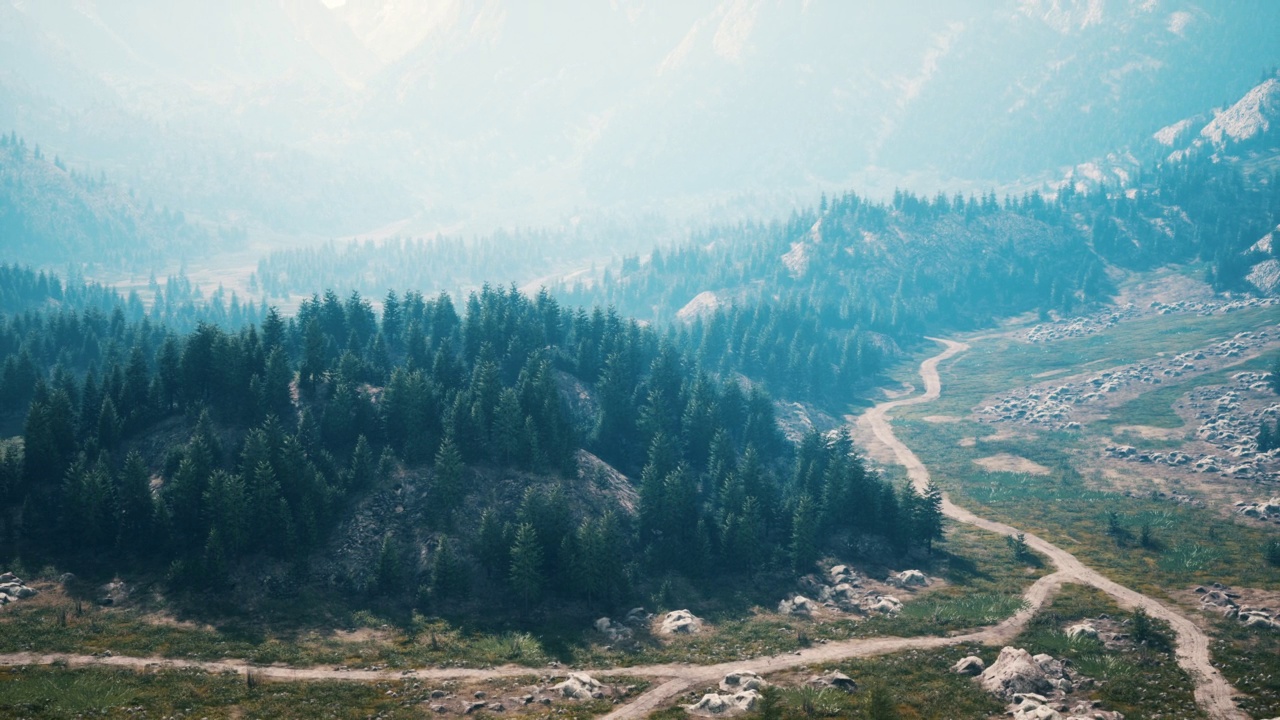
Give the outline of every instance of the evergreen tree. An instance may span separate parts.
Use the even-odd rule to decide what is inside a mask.
[[[117,546],[128,553],[151,554],[155,549],[149,545],[154,537],[154,503],[150,486],[150,474],[140,454],[135,451],[129,453],[119,474],[115,491],[119,516],[117,523],[118,531]]]
[[[517,528],[513,545],[511,547],[511,558],[509,579],[513,589],[520,598],[526,610],[532,602],[536,602],[541,596],[544,581],[543,568],[543,553],[542,546],[532,524],[524,522]]]
[[[925,489],[925,493],[916,507],[916,516],[914,524],[916,529],[917,539],[923,541],[927,550],[931,555],[933,542],[943,538],[942,527],[943,518],[942,503],[943,497],[940,489],[930,480]]]
[[[818,521],[815,507],[808,495],[802,495],[797,502],[792,517],[792,527],[790,553],[793,571],[799,574],[807,572],[817,558],[818,550]]]
[[[451,435],[446,435],[436,454],[432,477],[432,492],[433,504],[432,511],[437,519],[447,519],[460,502],[465,493],[463,460]]]
[[[399,547],[392,533],[386,533],[383,538],[380,548],[374,579],[373,588],[376,593],[383,596],[390,596],[400,592],[403,588],[404,576],[404,570],[401,560]]]
[[[432,597],[439,601],[463,597],[467,594],[468,586],[465,566],[454,551],[448,537],[442,537],[432,558],[430,569],[430,590]]]

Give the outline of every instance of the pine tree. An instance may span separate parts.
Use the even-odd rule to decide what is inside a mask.
[[[153,539],[154,517],[155,509],[150,487],[150,474],[140,454],[133,450],[126,458],[117,480],[116,490],[118,517],[117,524],[119,531],[116,545],[126,552],[142,554],[149,554],[155,550],[150,544]]]
[[[511,540],[509,530],[499,519],[495,510],[487,508],[482,511],[477,529],[475,553],[489,576],[503,575],[509,570]]]
[[[817,558],[818,548],[818,539],[817,514],[812,501],[808,495],[802,495],[796,504],[792,519],[792,530],[790,548],[790,553],[793,571],[799,574],[806,573]]]
[[[430,589],[432,597],[438,600],[444,600],[463,597],[467,594],[468,586],[465,567],[454,551],[452,545],[447,537],[442,537],[436,551],[433,555],[430,570]]]
[[[943,518],[942,503],[943,498],[941,490],[930,480],[926,486],[924,494],[916,509],[915,525],[918,539],[923,541],[928,552],[932,555],[932,545],[935,540],[941,540],[943,536],[942,527]]]
[[[377,594],[384,596],[390,596],[402,591],[404,580],[399,548],[392,534],[388,532],[383,538],[380,549],[374,579],[374,589]]]
[[[436,454],[432,477],[432,493],[433,503],[432,512],[437,519],[446,520],[461,500],[465,492],[464,481],[464,466],[462,458],[452,436],[447,434],[442,442]]]
[[[537,601],[541,596],[544,582],[543,569],[543,553],[542,546],[533,526],[528,523],[523,523],[517,529],[514,542],[511,548],[510,580],[513,590],[520,597],[526,610],[532,602]]]

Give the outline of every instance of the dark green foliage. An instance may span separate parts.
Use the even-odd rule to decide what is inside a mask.
[[[1027,544],[1023,533],[1018,533],[1015,535],[1006,536],[1005,540],[1011,551],[1016,562],[1026,562],[1031,560],[1035,557]]]
[[[526,608],[541,597],[545,580],[543,565],[544,559],[542,545],[532,523],[523,523],[516,530],[514,542],[511,549],[510,578],[511,586]]]

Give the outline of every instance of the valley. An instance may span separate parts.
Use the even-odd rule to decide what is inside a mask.
[[[1102,575],[1053,541],[1079,548],[1084,527],[1077,525],[1070,538],[1050,524],[1039,531],[1039,517],[1010,519],[1011,525],[984,517],[986,510],[971,511],[944,498],[942,508],[948,519],[1000,536],[1019,536],[1054,569],[1023,589],[1021,608],[992,626],[975,631],[959,628],[940,637],[926,631],[919,637],[860,637],[844,640],[824,638],[818,626],[810,629],[820,644],[780,654],[715,662],[713,657],[687,664],[644,664],[643,655],[615,666],[574,663],[573,671],[589,673],[611,686],[613,676],[643,679],[636,696],[619,696],[620,706],[604,715],[609,718],[642,718],[680,696],[731,673],[749,671],[770,679],[800,668],[843,666],[852,659],[947,647],[997,646],[1013,642],[1066,585],[1093,586],[1114,597],[1125,612],[1140,607],[1171,628],[1176,648],[1175,656],[1202,712],[1209,718],[1245,718],[1233,699],[1237,694],[1210,659],[1212,623],[1170,584],[1136,583],[1137,591],[1126,586],[1128,565],[1104,564]],[[982,427],[982,416],[941,424],[931,421],[945,397],[948,409],[966,401],[963,388],[972,387],[970,398],[981,392],[958,366],[963,358],[985,343],[1000,342],[1008,335],[970,339],[969,343],[943,339],[944,351],[921,362],[919,378],[924,391],[883,402],[857,417],[860,442],[878,442],[879,448],[867,448],[872,457],[884,458],[887,450],[922,492],[934,476],[969,502],[968,478],[978,472],[940,472],[939,467],[962,467],[963,459],[944,454],[939,461],[922,462],[939,451],[936,443],[924,443],[919,455],[895,435],[890,417],[902,416],[912,431],[908,439],[944,426],[949,437]],[[411,658],[392,659],[386,669],[318,665],[310,667],[216,659],[204,661],[99,652],[93,654],[10,652],[0,656],[0,663],[10,666],[51,665],[68,668],[127,668],[150,673],[198,670],[212,674],[252,675],[266,682],[329,681],[364,683],[450,682],[470,687],[536,672],[553,679],[568,671],[536,670],[524,664],[449,668],[415,667]],[[1083,341],[1095,346],[1094,352],[1113,351],[1109,343],[1124,343],[1132,354],[1144,351],[1143,338],[1161,345],[1168,334],[1141,327],[1143,321],[1131,320],[1107,329],[1102,337]],[[1233,575],[1211,564],[1192,571],[1186,578],[1219,577],[1273,590],[1280,588],[1276,571],[1257,576],[1242,568]],[[1241,533],[1241,521],[1227,519],[1228,507],[1205,507],[1204,501],[1181,506],[1197,513],[1218,517],[1224,537]],[[1254,326],[1259,333],[1275,323],[1276,314],[1268,309],[1236,317],[1241,327]],[[969,445],[970,455],[1015,442],[1026,448],[1029,437],[1001,441],[988,429],[978,446]],[[1122,508],[1138,493],[1110,489],[1100,493]],[[1007,366],[1027,377],[1027,366],[1014,360]],[[1010,517],[996,501],[991,506],[997,518]],[[1181,342],[1197,342],[1197,336],[1190,328]],[[1080,365],[1093,365],[1081,348]],[[1044,540],[1032,531],[1063,539]],[[960,529],[952,526],[947,535],[954,538]],[[1247,478],[1233,478],[1240,486]],[[951,390],[952,378],[960,390]],[[1156,322],[1171,322],[1162,315]],[[41,586],[56,593],[56,586]]]

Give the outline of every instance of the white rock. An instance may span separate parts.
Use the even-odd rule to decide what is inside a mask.
[[[659,632],[666,635],[679,634],[695,634],[701,631],[703,626],[703,621],[686,609],[668,612],[660,625]]]
[[[720,690],[730,692],[737,692],[747,690],[759,690],[769,686],[767,682],[754,672],[742,670],[729,673],[719,683]]]

